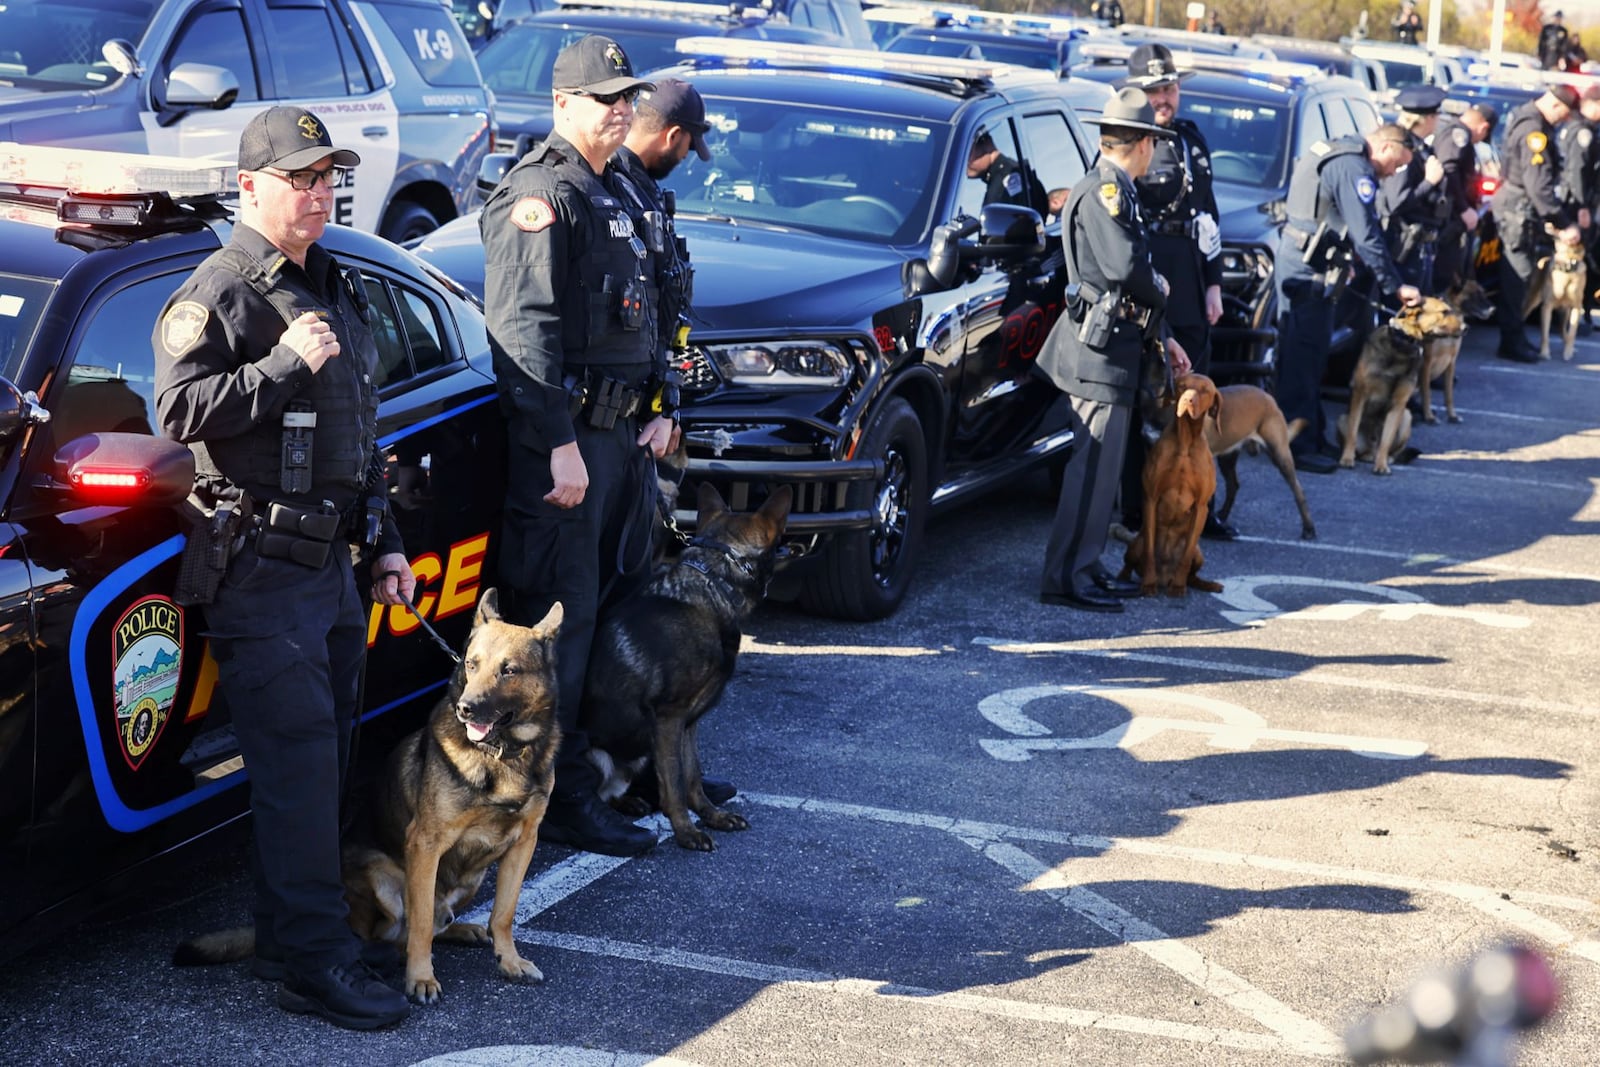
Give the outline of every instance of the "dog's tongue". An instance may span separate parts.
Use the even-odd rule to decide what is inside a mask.
[[[465,726],[469,739],[475,742],[482,742],[488,735],[492,727],[489,725],[483,725],[469,721]]]

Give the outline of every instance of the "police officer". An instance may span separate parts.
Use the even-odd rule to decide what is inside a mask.
[[[1048,211],[1048,197],[1038,179],[1031,171],[1000,151],[987,129],[979,128],[969,151],[966,177],[986,183],[983,203],[1003,203],[1032,208],[1042,215]]]
[[[1439,124],[1439,111],[1446,93],[1436,86],[1421,85],[1404,88],[1395,97],[1399,112],[1395,123],[1406,132],[1407,144],[1413,154],[1409,163],[1381,181],[1378,203],[1391,253],[1404,281],[1428,295],[1434,294],[1434,270],[1438,237],[1445,224],[1449,206],[1443,193],[1444,168],[1427,143]]]
[[[1431,146],[1444,171],[1442,193],[1446,208],[1444,225],[1440,232],[1433,272],[1434,281],[1439,292],[1447,291],[1467,276],[1469,265],[1467,257],[1483,206],[1478,181],[1479,172],[1475,145],[1489,139],[1497,122],[1498,112],[1491,103],[1479,101],[1458,115],[1444,115],[1433,134]]]
[[[1135,401],[1147,356],[1165,360],[1175,375],[1189,370],[1189,360],[1177,340],[1154,340],[1170,287],[1152,264],[1135,181],[1149,170],[1157,141],[1173,133],[1160,125],[1143,90],[1124,87],[1106,103],[1101,117],[1084,120],[1100,125],[1100,159],[1070,192],[1062,221],[1070,302],[1043,345],[1036,365],[1069,396],[1077,441],[1065,470],[1059,504],[1047,546],[1040,602],[1097,612],[1122,612],[1121,596],[1135,595],[1138,586],[1112,577],[1101,562]]]
[[[1418,37],[1423,29],[1423,23],[1420,16],[1415,10],[1413,0],[1403,0],[1400,10],[1391,20],[1391,26],[1399,43],[1413,45],[1418,44]]]
[[[1502,246],[1498,316],[1501,338],[1497,356],[1517,362],[1538,362],[1538,355],[1525,337],[1523,307],[1539,247],[1546,241],[1546,226],[1573,231],[1567,239],[1576,236],[1576,214],[1560,195],[1560,161],[1557,155],[1556,129],[1580,103],[1577,89],[1565,84],[1552,86],[1535,99],[1512,110],[1503,142],[1501,182],[1491,203]]]
[[[1171,50],[1163,44],[1143,44],[1132,51],[1124,84],[1143,89],[1153,109],[1158,124],[1173,135],[1155,140],[1153,158],[1148,171],[1135,182],[1147,227],[1151,261],[1171,286],[1163,319],[1199,373],[1209,373],[1211,328],[1221,318],[1221,242],[1209,149],[1197,124],[1178,116],[1181,95],[1180,82],[1194,72],[1177,70]],[[1123,525],[1135,530],[1142,520],[1142,476],[1145,453],[1143,433],[1131,433],[1122,478]],[[1209,514],[1203,535],[1214,539],[1231,540],[1238,535],[1233,528],[1219,521]]]
[[[1551,14],[1551,22],[1542,26],[1537,42],[1537,51],[1542,67],[1547,70],[1559,70],[1564,68],[1568,50],[1568,32],[1563,25],[1563,13],[1558,10]]]
[[[1581,92],[1579,108],[1560,129],[1559,143],[1563,166],[1562,185],[1563,197],[1575,212],[1591,259],[1596,239],[1595,215],[1600,211],[1600,84],[1592,83]],[[1591,328],[1590,309],[1594,301],[1594,285],[1586,286],[1585,301],[1585,314],[1581,327],[1585,333]]]
[[[1423,299],[1417,288],[1404,282],[1384,241],[1375,206],[1378,181],[1402,168],[1413,156],[1405,130],[1387,123],[1364,136],[1316,142],[1294,166],[1286,201],[1287,221],[1281,232],[1274,262],[1274,279],[1279,301],[1277,399],[1287,419],[1306,418],[1306,427],[1291,445],[1297,469],[1321,474],[1336,471],[1335,446],[1325,438],[1325,423],[1320,394],[1333,328],[1333,293],[1346,277],[1351,250],[1372,273],[1381,291],[1410,306]]]
[[[624,51],[610,38],[590,34],[562,49],[553,67],[553,133],[510,170],[483,207],[480,228],[486,255],[485,310],[502,409],[508,418],[509,471],[499,580],[512,591],[513,616],[530,625],[558,600],[565,613],[557,644],[561,745],[557,758],[555,790],[540,831],[545,838],[578,848],[623,856],[652,848],[656,835],[631,823],[597,798],[598,774],[587,758],[588,740],[576,725],[587,661],[599,611],[643,585],[649,574],[656,488],[650,455],[664,455],[673,431],[675,412],[648,413],[660,390],[652,378],[660,356],[654,272],[648,249],[634,225],[613,158],[630,131],[637,92],[656,87],[635,75]]]
[[[356,152],[334,147],[320,118],[299,108],[273,106],[252,118],[243,131],[238,152],[239,220],[226,247],[211,255],[169,301],[154,331],[157,411],[164,433],[191,446],[197,461],[196,503],[205,508],[255,516],[205,610],[208,637],[250,782],[255,835],[255,974],[282,980],[277,1002],[288,1011],[317,1014],[340,1026],[366,1030],[398,1022],[407,1014],[407,999],[366,968],[348,921],[340,873],[339,806],[366,647],[367,611],[352,568],[352,541],[372,551],[373,597],[385,605],[411,598],[416,585],[387,506],[383,455],[377,446],[376,346],[369,328],[363,283],[318,245],[345,170],[360,162]],[[214,548],[224,555],[235,546],[231,528]]]

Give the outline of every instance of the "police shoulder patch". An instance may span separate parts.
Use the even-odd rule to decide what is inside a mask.
[[[209,319],[209,309],[200,303],[185,300],[173,305],[162,318],[161,329],[162,345],[170,356],[179,357],[190,348],[201,335]]]
[[[1593,132],[1587,127],[1582,127],[1577,134],[1577,141],[1580,147],[1587,149],[1593,141]]]
[[[1015,171],[1008,172],[1003,180],[1003,185],[1006,193],[1011,196],[1016,196],[1022,191],[1022,178],[1019,172]]]
[[[1121,207],[1121,195],[1118,185],[1112,182],[1106,182],[1099,188],[1099,195],[1109,215],[1116,218],[1119,214]]]
[[[540,232],[549,227],[555,220],[555,214],[549,202],[541,197],[527,196],[518,200],[510,209],[510,217],[513,224],[521,230],[532,233]]]
[[[1461,127],[1456,127],[1451,132],[1451,139],[1458,148],[1466,148],[1470,140],[1470,136],[1467,130]]]
[[[1376,184],[1370,176],[1363,175],[1356,181],[1356,191],[1359,198],[1363,203],[1371,203],[1376,195]]]
[[[1535,153],[1539,153],[1543,151],[1548,143],[1548,137],[1541,131],[1533,131],[1528,134],[1526,138],[1526,145]]]

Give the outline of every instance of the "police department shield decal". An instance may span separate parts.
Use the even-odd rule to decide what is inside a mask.
[[[176,697],[182,662],[183,610],[167,597],[151,596],[134,603],[115,624],[112,634],[113,703],[118,737],[127,765],[136,772],[153,748],[168,721]]]
[[[209,309],[203,305],[192,301],[182,301],[169,309],[162,321],[162,343],[169,354],[175,357],[182,355],[200,336],[209,318]]]
[[[1356,191],[1358,196],[1363,203],[1371,203],[1376,193],[1376,184],[1370,177],[1361,176],[1356,183]]]
[[[542,198],[530,196],[518,200],[510,209],[510,218],[513,224],[524,231],[532,233],[540,232],[549,227],[555,220],[554,211],[550,204]]]

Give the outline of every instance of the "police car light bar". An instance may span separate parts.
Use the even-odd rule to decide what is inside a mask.
[[[979,9],[959,16],[963,24],[974,29],[982,29],[994,24],[1015,31],[1038,34],[1068,34],[1096,24],[1091,20],[1018,12],[1004,12]]]
[[[771,66],[817,67],[840,72],[873,72],[915,74],[967,81],[992,79],[1001,65],[980,61],[823,46],[786,44],[744,38],[690,37],[677,40],[677,51],[683,55],[748,61]]]
[[[1237,57],[1208,53],[1199,53],[1174,49],[1172,53],[1174,64],[1180,72],[1187,70],[1222,72],[1301,83],[1321,75],[1324,69],[1313,64]],[[1086,58],[1098,61],[1127,61],[1135,47],[1125,44],[1093,43],[1084,46],[1081,54]]]
[[[720,3],[700,3],[689,0],[557,0],[558,6],[566,8],[608,9],[646,14],[683,15],[705,18],[713,16],[752,18],[766,18],[769,13],[767,9],[754,2],[747,5],[738,2]]]
[[[30,187],[60,189],[72,194],[123,195],[165,193],[175,200],[236,194],[236,165],[217,161],[26,145],[0,141],[0,182]],[[135,219],[85,217],[82,221],[133,224]]]

